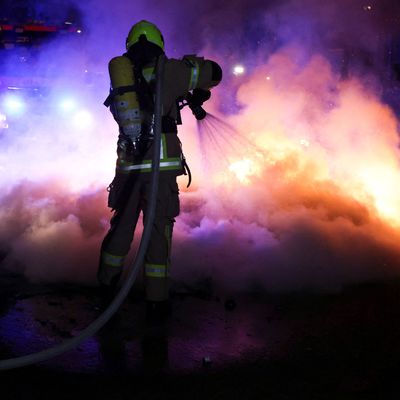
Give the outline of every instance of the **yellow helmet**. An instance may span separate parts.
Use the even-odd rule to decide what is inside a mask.
[[[144,35],[148,41],[158,46],[164,51],[164,40],[162,35],[160,31],[157,26],[145,20],[143,20],[133,25],[128,34],[126,41],[126,48],[127,50],[134,44],[138,42],[141,35]]]

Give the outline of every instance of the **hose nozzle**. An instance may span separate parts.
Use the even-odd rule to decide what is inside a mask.
[[[193,105],[189,104],[189,108],[190,108],[193,114],[197,120],[201,120],[205,118],[207,114],[207,113],[202,106],[198,105]]]
[[[187,98],[186,96],[187,103],[193,114],[197,120],[201,120],[206,117],[207,113],[202,106],[205,101],[209,100],[211,96],[211,92],[209,90],[199,89],[198,88],[193,90],[193,93],[188,93]]]

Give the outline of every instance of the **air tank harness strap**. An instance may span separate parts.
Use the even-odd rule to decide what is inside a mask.
[[[103,104],[107,107],[109,107],[110,106],[112,102],[114,97],[117,95],[122,95],[128,92],[133,92],[137,91],[137,86],[135,85],[127,85],[129,86],[124,86],[118,87],[110,91],[110,93],[106,99]]]

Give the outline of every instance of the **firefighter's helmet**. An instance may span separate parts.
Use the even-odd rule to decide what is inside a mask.
[[[126,46],[127,50],[134,44],[138,42],[141,35],[144,35],[148,41],[158,46],[164,51],[164,40],[162,35],[160,31],[156,25],[145,20],[143,20],[133,25],[128,34],[126,41]]]

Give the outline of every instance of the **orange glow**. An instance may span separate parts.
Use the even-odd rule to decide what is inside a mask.
[[[225,168],[231,173],[215,181],[218,186],[223,182],[226,196],[230,191],[251,192],[251,198],[257,203],[255,192],[262,192],[264,197],[279,198],[284,191],[301,206],[306,192],[313,193],[328,184],[335,187],[337,193],[366,207],[370,215],[381,220],[389,226],[400,227],[400,159],[396,117],[387,105],[382,104],[379,98],[355,79],[344,83],[333,73],[328,62],[322,57],[316,56],[300,71],[295,64],[291,48],[272,56],[268,63],[256,70],[252,77],[239,88],[238,97],[240,103],[245,105],[243,111],[227,120],[237,131],[223,138],[216,128],[215,138],[222,144],[224,139],[236,143],[236,147],[224,145],[224,156],[231,161]],[[221,176],[222,172],[220,167],[214,171],[215,176]],[[293,183],[301,194],[293,192]],[[273,80],[265,80],[271,74],[275,75]]]
[[[243,159],[238,161],[234,162],[230,165],[229,170],[234,173],[239,181],[244,184],[250,184],[250,179],[248,178],[255,174],[256,170],[256,167],[255,162],[249,159]]]

